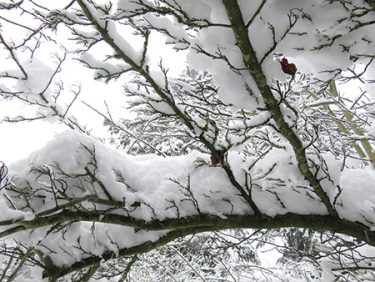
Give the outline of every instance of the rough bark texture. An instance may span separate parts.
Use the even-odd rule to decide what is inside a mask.
[[[248,34],[248,30],[243,20],[240,8],[238,5],[237,1],[227,0],[223,0],[238,46],[243,56],[243,60],[249,72],[255,80],[267,109],[271,115],[282,135],[289,141],[293,148],[298,164],[298,168],[310,184],[327,209],[330,215],[337,216],[337,213],[331,203],[327,195],[319,182],[310,170],[308,162],[305,153],[305,149],[300,140],[293,130],[288,125],[285,121],[279,107],[278,103],[273,94],[267,82],[260,63],[259,63],[254,50],[251,44]]]

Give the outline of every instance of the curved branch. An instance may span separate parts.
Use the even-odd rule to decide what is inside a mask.
[[[21,71],[24,77],[23,76],[22,80],[26,80],[28,79],[28,75],[24,68],[19,61],[13,51],[13,48],[8,45],[5,41],[5,40],[1,34],[0,32],[0,40],[1,42],[9,52],[12,58],[17,65]],[[10,75],[5,75],[5,77],[8,77],[18,79],[17,77],[9,76]]]
[[[172,230],[181,230],[202,228],[206,231],[210,231],[234,228],[245,228],[266,229],[290,227],[298,227],[309,228],[319,231],[328,231],[340,233],[355,237],[366,242],[370,245],[375,246],[375,231],[371,231],[369,227],[357,222],[352,222],[342,219],[338,221],[336,217],[328,215],[303,215],[290,213],[273,217],[265,218],[259,215],[228,215],[224,218],[207,214],[203,214],[181,218],[173,218],[162,220],[156,220],[146,221],[133,218],[129,216],[114,214],[109,214],[105,211],[91,211],[89,212],[64,210],[59,213],[42,217],[37,217],[32,220],[26,220],[18,221],[16,226],[0,233],[0,238],[22,231],[41,227],[69,222],[85,221],[105,223],[131,227],[138,230],[155,231]]]
[[[102,260],[109,260],[119,256],[130,256],[148,252],[181,237],[192,234],[210,231],[216,231],[233,228],[243,228],[266,229],[292,227],[309,228],[319,231],[330,231],[336,233],[340,233],[352,236],[364,241],[370,245],[375,246],[375,233],[365,226],[358,223],[341,220],[338,221],[336,217],[331,216],[286,214],[266,219],[260,216],[252,215],[243,215],[229,216],[225,219],[219,217],[208,215],[201,215],[180,219],[170,219],[161,221],[155,220],[147,222],[130,218],[126,216],[77,212],[64,211],[64,213],[30,221],[24,223],[27,228],[34,228],[52,224],[60,223],[64,221],[93,221],[134,227],[138,229],[159,231],[174,229],[156,241],[152,242],[148,241],[136,246],[121,249],[117,252],[109,251],[104,252],[100,257],[96,256],[91,256],[75,263],[69,266],[62,266],[51,265],[51,261],[46,265],[45,274],[50,277],[60,277],[77,270],[97,264]]]

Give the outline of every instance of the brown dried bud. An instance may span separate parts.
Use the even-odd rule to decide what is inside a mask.
[[[292,63],[289,63],[287,59],[284,57],[280,62],[282,70],[285,74],[287,74],[291,75],[293,79],[294,79],[297,69],[296,65]]]
[[[216,150],[212,150],[211,157],[210,157],[212,165],[214,165],[214,166],[218,164],[220,164],[220,156],[218,152]]]

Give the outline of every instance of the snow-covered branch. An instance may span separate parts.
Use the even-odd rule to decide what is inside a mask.
[[[9,1],[0,4],[1,40],[5,68],[0,75],[0,96],[3,103],[21,103],[31,110],[2,117],[2,121],[13,122],[40,120],[65,123],[72,130],[61,134],[27,158],[12,164],[0,163],[0,254],[5,257],[0,279],[26,278],[28,269],[33,269],[33,276],[87,281],[92,277],[126,279],[145,263],[158,267],[160,281],[184,279],[163,258],[175,259],[188,277],[209,281],[241,281],[245,276],[254,281],[269,281],[285,272],[302,282],[320,277],[323,282],[343,277],[360,281],[374,275],[373,265],[368,265],[375,245],[374,146],[374,111],[373,92],[375,47],[373,2],[365,1],[236,1],[128,0],[110,1],[80,0],[44,5],[36,1]],[[92,72],[94,81],[107,83],[109,97],[113,85],[121,85],[128,108],[119,118],[105,101],[105,111],[90,101],[79,102],[91,81],[83,81],[79,84],[64,82],[77,64]],[[87,107],[103,120],[110,134],[108,139],[117,149],[86,135],[81,122]],[[281,267],[266,271],[255,252],[267,245],[281,256],[278,262]],[[171,72],[169,56],[183,56],[187,63],[178,74]],[[196,258],[204,255],[204,245],[220,257],[210,256],[210,263]],[[81,119],[72,116],[71,111],[85,104]],[[151,257],[158,251],[166,253],[156,260]],[[228,255],[214,248],[234,251]],[[21,23],[21,13],[30,24]],[[322,11],[333,16],[328,19],[322,16]],[[351,84],[361,85],[357,93]],[[15,16],[11,21],[6,12]]]

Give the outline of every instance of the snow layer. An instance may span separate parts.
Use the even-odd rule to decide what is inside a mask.
[[[171,200],[177,203],[187,196],[183,196],[189,187],[197,198],[202,212],[221,215],[232,213],[229,205],[225,208],[219,199],[225,203],[228,199],[233,202],[235,208],[232,212],[242,214],[250,212],[246,206],[239,197],[235,195],[233,188],[222,169],[218,167],[196,167],[196,161],[200,158],[208,159],[208,156],[195,152],[187,156],[171,157],[165,158],[153,155],[133,156],[125,155],[107,147],[95,140],[78,134],[74,132],[69,131],[58,135],[42,149],[32,154],[27,160],[19,161],[11,166],[10,171],[17,172],[14,182],[20,185],[26,181],[38,183],[42,181],[41,178],[35,179],[36,173],[30,173],[30,168],[47,167],[54,171],[57,164],[60,170],[67,174],[79,175],[84,174],[86,168],[91,168],[93,153],[95,154],[96,170],[96,177],[100,179],[114,199],[121,201],[125,198],[125,203],[130,206],[136,201],[143,201],[151,205],[154,209],[158,219],[176,216],[176,210],[168,209]],[[194,215],[197,211],[192,204],[181,202],[181,216]],[[136,214],[143,219],[151,219],[152,214],[149,208],[145,206],[138,209]],[[122,182],[118,181],[120,175],[124,179]],[[213,200],[206,195],[214,195]],[[86,191],[82,196],[90,191]]]
[[[65,180],[68,186],[65,192],[68,196],[77,198],[95,194],[104,199],[108,196],[95,185],[84,181],[83,175],[88,171],[95,172],[95,176],[104,186],[113,199],[123,203],[128,216],[146,221],[156,219],[161,220],[203,214],[209,214],[225,218],[229,214],[253,214],[248,204],[240,196],[238,191],[231,184],[222,167],[218,166],[197,166],[197,160],[202,159],[208,161],[209,156],[194,151],[186,156],[164,158],[152,155],[136,156],[128,156],[105,146],[92,138],[69,131],[60,134],[43,148],[29,157],[10,166],[10,174],[13,185],[21,189],[31,189],[39,195],[28,203],[37,213],[55,207],[55,201],[48,189],[56,189],[51,186],[50,179]],[[255,158],[245,156],[239,152],[233,152],[228,155],[228,160],[237,182],[244,186],[250,185],[255,203],[263,213],[269,216],[281,215],[289,212],[301,214],[326,214],[326,210],[314,194],[298,171],[295,162],[285,150],[275,148],[263,159],[253,165]],[[84,250],[88,250],[98,256],[108,250],[116,253],[121,248],[130,247],[146,241],[154,241],[164,235],[165,231],[152,232],[136,231],[132,228],[107,224],[83,222],[76,222],[68,228],[64,235],[66,241],[62,241],[59,232],[49,233],[48,228],[40,228],[36,231],[16,234],[14,238],[21,241],[34,245],[40,244],[41,237],[44,246],[53,249],[62,247],[72,255],[51,255],[54,262],[59,265],[69,265],[75,255],[82,259],[84,255],[76,250],[78,242]],[[372,184],[375,180],[375,173],[371,170],[347,169],[335,178],[339,180],[342,192],[338,199],[341,206],[337,207],[341,217],[354,221],[360,221],[374,226],[375,212],[375,198],[372,194]],[[33,213],[13,210],[5,205],[4,194],[1,194],[2,220],[23,218],[28,221],[33,219]],[[87,209],[92,211],[96,207],[89,203],[81,203]],[[39,172],[47,170],[51,173],[47,178]],[[248,178],[244,172],[249,172],[251,176],[251,186]],[[73,178],[63,178],[70,174]],[[22,206],[21,201],[15,204]],[[114,246],[111,242],[119,243]]]

